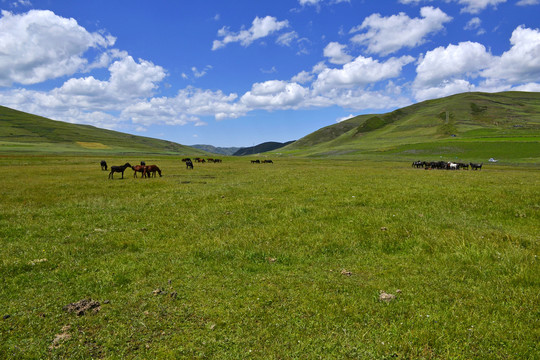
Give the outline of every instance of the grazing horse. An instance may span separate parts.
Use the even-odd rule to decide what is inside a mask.
[[[145,161],[141,161],[140,164],[141,166],[145,166],[146,165]]]
[[[144,173],[145,167],[146,166],[140,165],[136,165],[131,167],[134,171],[134,177],[137,178],[137,172],[140,172],[142,174],[141,178],[145,176],[145,171]]]
[[[106,172],[107,168],[107,164],[105,160],[103,160],[100,162],[101,168],[101,170],[105,170]]]
[[[183,158],[182,161],[183,162],[191,161],[191,159],[189,158]]]
[[[195,168],[193,166],[193,162],[190,160],[188,160],[184,163],[186,163],[186,167],[187,169],[191,169]]]
[[[272,163],[273,165],[273,161],[271,160],[263,160],[262,163]]]
[[[222,160],[220,159],[214,159],[214,163],[222,163]]]
[[[111,171],[109,174],[109,179],[113,179],[113,173],[118,172],[122,174],[122,180],[123,178],[124,172],[126,168],[130,167],[132,166],[128,163],[125,164],[121,166],[112,166],[110,167]]]
[[[471,169],[474,170],[481,170],[483,163],[477,164],[479,163],[470,163]]]
[[[162,175],[161,171],[158,166],[154,165],[147,165],[149,166],[145,166],[143,176],[146,175],[149,179],[150,175],[149,173],[152,173],[152,177],[156,177],[156,172],[158,172],[160,177],[162,177]]]
[[[256,159],[258,160],[251,160],[252,165],[254,163],[260,164],[260,160]]]

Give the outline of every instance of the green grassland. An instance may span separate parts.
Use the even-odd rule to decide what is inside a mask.
[[[100,156],[61,156],[12,154],[0,157],[5,172],[0,189],[0,310],[0,359],[162,359],[240,359],[534,359],[540,355],[539,201],[540,169],[536,166],[504,166],[486,163],[481,171],[428,171],[411,168],[410,162],[300,158],[273,158],[274,164],[250,164],[250,158],[225,158],[222,164],[195,164],[195,170],[187,170],[178,157],[152,156],[144,159],[163,168],[163,178],[134,179],[131,170],[111,181],[99,166]],[[63,309],[65,305],[89,298],[101,303],[99,312],[78,316]],[[138,163],[139,155],[107,157],[108,164]],[[391,302],[379,301],[380,290],[397,296]]]
[[[277,151],[282,154],[318,157],[338,156],[344,158],[387,158],[389,154],[393,160],[415,159],[428,160],[438,156],[476,161],[485,161],[492,157],[497,157],[505,164],[540,162],[540,93],[520,92],[506,92],[497,94],[475,93],[464,93],[440,99],[426,101],[385,114],[375,115],[362,115],[319,130]]]

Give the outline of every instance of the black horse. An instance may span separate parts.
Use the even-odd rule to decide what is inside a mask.
[[[118,172],[122,174],[122,180],[125,169],[126,169],[132,166],[128,163],[125,164],[121,166],[112,166],[110,167],[111,171],[109,174],[109,179],[113,179],[113,173]]]
[[[193,166],[193,162],[191,160],[187,160],[185,161],[186,165],[187,170],[188,169],[192,169],[194,168]]]
[[[103,160],[100,162],[101,168],[101,169],[106,171],[107,169],[107,164],[105,160]]]
[[[471,169],[474,170],[481,170],[483,163],[477,164],[479,163],[470,163]]]

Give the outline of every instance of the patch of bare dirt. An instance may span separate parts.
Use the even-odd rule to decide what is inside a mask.
[[[52,343],[49,347],[49,349],[55,349],[59,348],[62,344],[64,342],[70,339],[72,335],[67,331],[69,331],[71,327],[70,325],[65,325],[67,326],[62,327],[61,332],[60,334],[56,334],[54,339]]]
[[[73,312],[80,316],[84,315],[89,312],[92,313],[98,313],[101,308],[101,304],[97,301],[90,299],[83,299],[77,302],[69,304],[63,307],[63,310],[69,312]]]

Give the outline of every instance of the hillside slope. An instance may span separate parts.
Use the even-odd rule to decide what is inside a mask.
[[[285,143],[277,142],[266,142],[250,147],[241,148],[232,155],[237,156],[243,156],[257,154],[259,153],[273,151],[282,148],[287,145],[292,143],[295,141],[290,141]]]
[[[505,157],[511,159],[522,159],[528,162],[535,162],[540,156],[540,93],[526,92],[506,92],[497,94],[479,93],[465,93],[434,100],[426,101],[384,114],[362,115],[319,130],[279,150],[288,154],[315,156],[327,156],[390,155],[394,157],[417,158],[452,157],[482,159],[486,157]]]
[[[168,141],[132,135],[115,131],[102,129],[87,125],[72,124],[53,120],[0,106],[0,151],[25,151],[48,152],[73,152],[126,153],[131,152],[140,153],[205,155],[203,151]]]

